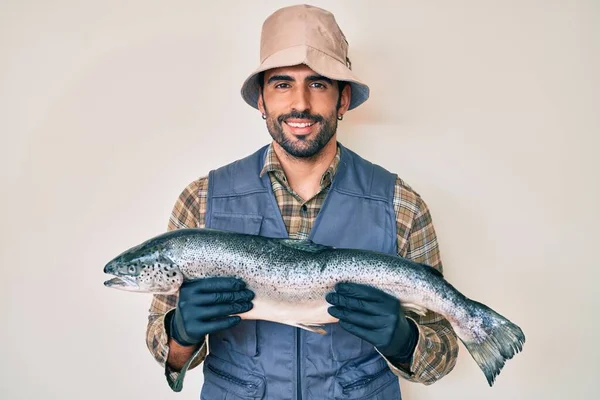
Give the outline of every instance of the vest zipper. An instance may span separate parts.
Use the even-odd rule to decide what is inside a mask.
[[[257,385],[247,381],[238,378],[212,366],[212,365],[208,364],[207,367],[211,372],[227,381],[231,382],[240,386],[247,387],[245,388],[253,389],[257,388]]]
[[[300,328],[296,328],[296,342],[297,352],[296,357],[297,355],[297,366],[296,364],[297,372],[297,398],[298,400],[302,400],[301,382],[300,361],[301,360],[300,356],[300,334],[301,336]]]
[[[360,379],[350,383],[351,384],[342,385],[343,393],[347,395],[350,391],[365,387],[366,386],[371,383],[378,378],[388,372],[388,367],[386,366],[385,368],[378,372],[374,374],[366,376]]]

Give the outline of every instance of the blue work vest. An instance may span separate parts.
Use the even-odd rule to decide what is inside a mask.
[[[204,382],[200,399],[210,400],[233,399],[303,400],[316,399],[375,399],[396,400],[401,398],[398,380],[372,345],[347,332],[337,324],[326,324],[326,334],[322,335],[291,326],[260,320],[243,320],[238,326],[209,336],[209,353],[203,364]],[[326,198],[310,233],[310,239],[316,243],[343,248],[373,250],[397,255],[396,223],[393,200],[396,175],[363,159],[353,152],[338,144],[341,149],[340,163]],[[205,227],[285,239],[288,234],[275,198],[268,174],[259,175],[264,163],[267,146],[252,155],[210,172]]]

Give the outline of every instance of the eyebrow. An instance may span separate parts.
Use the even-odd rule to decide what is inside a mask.
[[[267,84],[269,84],[275,81],[285,81],[294,82],[295,80],[294,78],[288,75],[272,75],[268,80]],[[305,78],[305,81],[309,82],[320,81],[324,81],[332,85],[333,81],[330,79],[326,77],[319,75],[310,75]]]

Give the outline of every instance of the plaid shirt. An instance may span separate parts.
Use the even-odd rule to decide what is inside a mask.
[[[431,384],[451,371],[455,365],[458,352],[456,335],[447,320],[431,311],[423,317],[407,311],[407,316],[417,323],[419,338],[408,370],[393,364],[388,360],[389,367],[395,374],[410,381]],[[428,265],[442,272],[442,264],[435,232],[429,210],[420,196],[399,178],[397,178],[393,202],[397,221],[397,243],[398,255]],[[320,184],[320,191],[310,199],[304,200],[294,192],[287,182],[286,176],[271,144],[268,150],[261,176],[268,173],[277,202],[290,238],[304,239],[308,237],[317,216],[326,197],[340,160],[340,152],[339,147],[333,162],[323,175]],[[148,348],[157,361],[164,367],[168,383],[174,390],[174,384],[180,373],[170,369],[166,362],[168,354],[168,338],[165,328],[165,315],[175,309],[178,295],[154,295],[150,308],[146,340]],[[171,215],[168,226],[169,230],[184,228],[204,228],[208,185],[208,177],[203,177],[188,185],[178,198]],[[207,348],[206,339],[203,346],[198,349],[182,370],[182,373],[200,364],[206,358]]]

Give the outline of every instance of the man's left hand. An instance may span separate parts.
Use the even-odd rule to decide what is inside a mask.
[[[417,343],[418,337],[418,329],[414,323],[406,318],[398,299],[376,288],[370,286],[352,283],[338,283],[335,288],[335,292],[328,293],[325,300],[334,306],[328,308],[329,314],[339,319],[340,325],[347,331],[374,345],[380,353],[398,363],[409,363]]]

